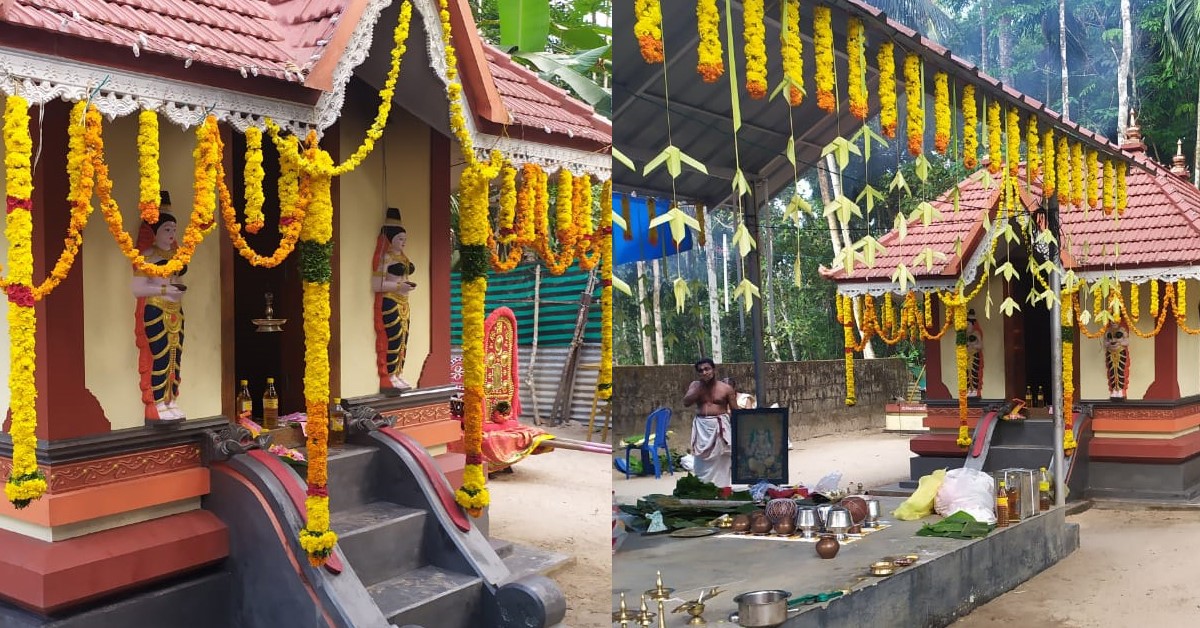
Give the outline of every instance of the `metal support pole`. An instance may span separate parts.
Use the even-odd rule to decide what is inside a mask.
[[[1062,289],[1061,257],[1058,242],[1061,235],[1059,220],[1059,208],[1057,196],[1052,194],[1047,203],[1047,226],[1056,241],[1049,246],[1049,259],[1053,261],[1056,270],[1050,274],[1050,286],[1054,299],[1051,311],[1051,371],[1053,406],[1053,473],[1055,502],[1056,507],[1065,505],[1065,470],[1063,445],[1065,430],[1062,355],[1061,303]]]
[[[763,377],[763,321],[762,298],[753,301],[751,313],[751,340],[753,351],[755,387],[756,399],[759,407],[765,407],[769,403],[765,394],[765,385]],[[759,230],[759,208],[766,206],[765,181],[756,181],[750,206],[744,210],[745,226],[757,243],[763,235]],[[762,244],[752,250],[746,259],[746,278],[756,285],[762,286],[762,278],[759,252]]]

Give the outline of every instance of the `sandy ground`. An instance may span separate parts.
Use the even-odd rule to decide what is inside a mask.
[[[607,470],[611,467],[611,458],[600,454],[567,450],[556,450],[528,458],[515,466],[513,474],[497,474],[488,483],[493,498],[490,513],[491,535],[504,540],[575,556],[575,563],[550,574],[566,594],[568,608],[564,623],[572,628],[596,628],[610,626],[611,568],[611,484]],[[586,427],[573,424],[548,430],[561,437],[585,440]]]

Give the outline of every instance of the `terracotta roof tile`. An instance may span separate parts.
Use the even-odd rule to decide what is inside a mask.
[[[193,0],[185,3],[165,0],[9,0],[13,3],[3,19],[12,24],[65,33],[88,39],[144,51],[234,70],[256,68],[258,74],[282,78],[313,61],[323,48],[347,0]]]
[[[1106,216],[1102,209],[1090,209],[1069,205],[1060,209],[1066,266],[1077,271],[1200,263],[1200,191],[1148,158],[1139,158],[1151,171],[1131,167],[1127,177],[1128,206],[1123,217]],[[910,221],[906,238],[902,241],[894,230],[879,238],[886,251],[876,256],[876,267],[858,268],[848,277],[841,268],[827,274],[831,279],[843,282],[868,281],[888,281],[897,264],[906,264],[915,277],[929,279],[958,274],[960,261],[955,254],[955,241],[963,240],[964,256],[969,260],[979,242],[971,241],[972,235],[981,231],[983,212],[995,210],[999,199],[999,185],[983,190],[981,171],[961,182],[960,212],[954,215],[948,191],[932,203],[944,216],[927,227]],[[948,256],[928,270],[923,264],[914,269],[913,258],[927,247]],[[1031,183],[1031,196],[1024,199],[1027,209],[1035,209],[1035,200],[1041,197],[1040,181]]]
[[[611,124],[598,119],[587,106],[577,101],[564,91],[549,83],[538,78],[536,74],[513,61],[506,55],[494,47],[484,43],[483,48],[492,76],[504,106],[510,114],[514,125],[572,138],[582,138],[605,144],[611,144]]]

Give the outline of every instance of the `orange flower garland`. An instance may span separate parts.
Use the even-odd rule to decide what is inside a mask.
[[[1071,188],[1071,203],[1077,206],[1082,206],[1084,199],[1084,163],[1082,150],[1082,146],[1077,142],[1072,142],[1070,148]]]
[[[879,71],[880,122],[881,129],[885,137],[891,139],[895,137],[897,122],[897,103],[894,46],[892,42],[886,41],[880,44],[877,56],[877,63]]]
[[[837,293],[836,297],[838,320],[843,326],[844,354],[844,365],[846,394],[844,402],[846,406],[854,406],[856,402],[856,395],[854,375],[854,358],[855,346],[853,326],[853,306],[851,298]],[[864,334],[864,345],[866,341],[866,334]]]
[[[601,286],[601,362],[597,382],[597,395],[601,400],[612,398],[612,344],[613,340],[612,331],[613,290],[612,285],[612,182],[610,178],[602,186],[600,209],[600,228],[596,235],[599,239],[601,260],[600,282]]]
[[[299,177],[296,164],[281,153],[280,202],[281,214],[279,228],[282,236],[276,250],[269,256],[260,255],[242,236],[231,194],[225,182],[223,162],[217,161],[217,183],[223,221],[235,250],[254,267],[272,268],[278,266],[293,252],[300,238],[302,227],[310,202],[310,177],[306,174]],[[223,149],[218,135],[218,150]],[[245,229],[250,232],[250,223]],[[299,183],[296,189],[298,175]]]
[[[782,63],[785,76],[792,84],[788,87],[788,100],[790,105],[794,107],[798,106],[803,102],[804,90],[799,86],[803,85],[803,60],[802,56],[803,44],[800,37],[799,24],[799,0],[783,0],[780,5],[785,14],[781,21],[784,27],[780,30]]]
[[[498,272],[507,272],[515,268],[521,261],[524,251],[523,246],[517,242],[515,223],[517,215],[516,169],[507,162],[502,166],[501,173],[500,205],[498,218],[499,228],[499,237],[489,230],[487,244],[491,267]],[[506,256],[502,260],[497,246],[501,244],[509,246]]]
[[[1066,135],[1058,137],[1057,142],[1056,156],[1057,174],[1057,192],[1060,205],[1064,206],[1070,203],[1071,170],[1070,169],[1070,149]]]
[[[139,177],[139,209],[142,219],[151,225],[157,223],[160,204],[160,178],[159,163],[160,159],[159,142],[159,129],[157,113],[152,110],[143,110],[138,114],[139,126],[137,138]]]
[[[968,418],[967,383],[968,354],[967,349],[967,315],[966,304],[962,301],[961,297],[957,297],[954,304],[951,308],[956,334],[955,350],[956,356],[959,415],[960,422],[957,443],[962,448],[970,447],[973,441],[969,433]]]
[[[862,21],[858,18],[848,18],[847,45],[848,81],[849,107],[851,114],[861,120],[865,120],[868,114],[868,106],[866,76],[866,60],[865,56],[866,46],[865,31]]]
[[[724,73],[724,67],[722,57],[722,46],[719,34],[719,22],[720,18],[716,4],[716,0],[699,0],[696,8],[699,35],[697,72],[701,75],[704,82],[712,83],[718,80]]]
[[[1098,187],[1099,171],[1099,164],[1097,152],[1090,149],[1086,151],[1086,191],[1088,207],[1096,207],[1099,202],[1099,191]]]
[[[244,168],[246,232],[256,235],[262,227],[265,219],[263,213],[264,198],[263,183],[265,176],[263,168],[262,143],[262,131],[257,127],[248,127],[245,132],[246,148],[245,164]],[[281,155],[281,162],[286,158]]]
[[[818,5],[813,7],[814,21],[814,30],[813,37],[815,56],[815,78],[817,93],[817,105],[822,110],[831,113],[836,109],[836,100],[834,94],[834,58],[831,8]]]
[[[924,133],[924,121],[925,115],[923,107],[924,91],[920,57],[914,53],[907,53],[904,68],[907,112],[907,130],[908,150],[911,155],[918,156],[922,153]]]
[[[71,215],[63,250],[50,273],[42,283],[33,287],[32,292],[35,301],[40,301],[50,294],[67,276],[77,259],[83,236],[92,208],[91,201],[94,185],[94,170],[88,155],[89,137],[97,134],[100,123],[100,115],[93,106],[86,113],[82,101],[73,107],[68,128],[69,142],[67,165],[69,184],[68,200],[71,205]]]
[[[642,57],[646,63],[661,63],[664,57],[661,22],[662,24],[661,8],[659,0],[635,0],[635,11],[636,17],[634,32],[638,40]]]
[[[1116,173],[1116,210],[1118,215],[1123,215],[1127,205],[1127,193],[1126,180],[1127,164],[1123,161],[1118,161],[1115,167]]]
[[[764,17],[765,13],[764,0],[744,0],[743,7],[746,89],[751,99],[761,99],[766,96],[767,86],[766,54]]]
[[[33,259],[31,243],[33,223],[31,215],[33,186],[31,161],[33,142],[29,128],[28,102],[20,96],[8,96],[4,113],[4,132],[7,212],[5,234],[8,244],[7,261],[9,269],[7,284],[10,355],[10,370],[9,379],[11,420],[9,432],[12,443],[12,465],[5,486],[6,497],[19,510],[46,493],[47,481],[36,461],[37,390],[35,380],[37,323],[32,292]]]
[[[935,77],[935,152],[944,155],[949,147],[951,127],[951,117],[948,76],[945,72],[936,72]]]
[[[1026,140],[1028,157],[1027,166],[1027,180],[1031,181],[1037,177],[1040,172],[1039,136],[1037,120],[1036,116],[1031,114],[1028,119],[1026,131]]]
[[[963,127],[963,142],[964,150],[963,165],[969,170],[974,170],[978,164],[978,138],[977,133],[978,113],[975,95],[975,87],[969,84],[964,86],[962,103]]]
[[[1074,303],[1073,292],[1063,294],[1061,309],[1061,334],[1063,342],[1062,350],[1063,404],[1062,410],[1064,423],[1063,447],[1068,456],[1077,446],[1074,435],[1073,401],[1074,395],[1074,360],[1073,356],[1074,342],[1074,323],[1073,307]]]
[[[1105,158],[1103,165],[1102,181],[1103,183],[1103,208],[1105,215],[1111,215],[1115,209],[1115,173],[1111,159]]]

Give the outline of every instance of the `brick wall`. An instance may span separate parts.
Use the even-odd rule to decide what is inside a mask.
[[[767,363],[763,365],[766,388],[766,405],[776,402],[789,409],[789,436],[794,441],[821,435],[885,427],[885,403],[905,393],[910,377],[902,359],[889,359],[855,360],[855,375],[858,403],[852,407],[845,406],[844,364],[842,360]],[[672,408],[672,426],[679,449],[686,450],[695,406],[683,407],[682,399],[689,383],[696,378],[693,365],[665,365],[661,366],[614,366],[614,443],[625,436],[644,433],[646,416],[656,408],[665,405]],[[753,363],[735,363],[718,366],[719,377],[734,377],[741,392],[754,393]]]

